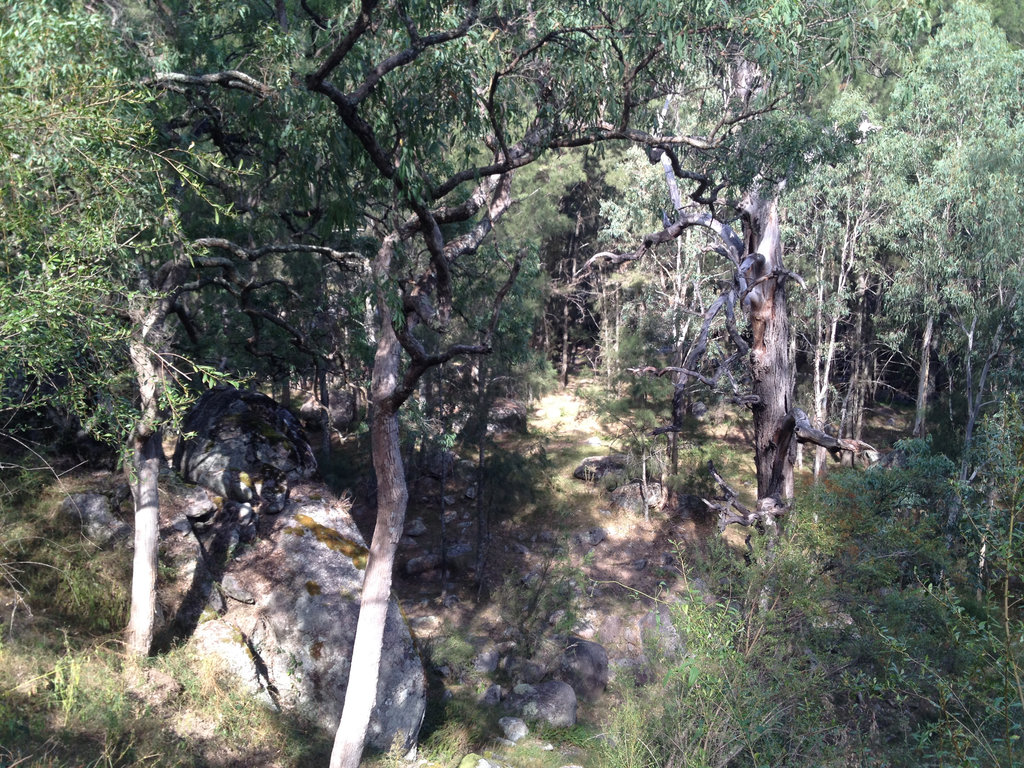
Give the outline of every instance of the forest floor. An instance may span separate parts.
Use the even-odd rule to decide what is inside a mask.
[[[583,458],[621,451],[623,435],[576,389],[551,393],[532,405],[526,434],[499,435],[489,456],[481,506],[456,483],[441,491],[436,480],[413,481],[407,520],[422,519],[427,532],[404,542],[394,586],[430,668],[431,692],[421,754],[440,766],[456,766],[464,754],[496,747],[498,713],[475,703],[486,680],[472,671],[472,657],[484,647],[507,647],[510,638],[551,632],[547,615],[531,623],[522,614],[523,577],[532,573],[572,582],[578,628],[607,644],[613,658],[638,652],[627,629],[674,594],[686,590],[715,528],[700,516],[675,514],[670,504],[645,517],[611,507],[605,488],[572,477]],[[57,509],[68,493],[123,483],[122,474],[78,469],[55,475],[29,471],[5,478],[0,490],[0,607],[0,766],[142,765],[165,766],[293,766],[325,763],[331,737],[270,713],[231,686],[211,665],[178,646],[141,666],[125,664],[119,649],[131,555],[127,550],[102,553],[63,523]],[[708,457],[750,502],[754,493],[749,417],[718,410],[697,423],[680,448],[680,466],[689,479],[679,491],[699,491]],[[618,697],[613,685],[606,696],[580,706],[580,726],[569,731],[540,730],[501,755],[515,768],[556,768],[565,764],[592,765],[591,749]],[[406,576],[401,566],[413,555],[440,546],[440,496],[447,496],[448,540],[476,541],[478,509],[488,510],[482,537],[490,542],[480,575],[472,565],[454,571],[443,584],[438,572]],[[368,540],[372,532],[368,454],[359,440],[342,443],[324,470],[338,491],[353,491],[355,517]],[[906,432],[906,419],[895,410],[873,414],[867,439],[884,448]],[[602,535],[598,545],[584,544],[582,537],[599,528]],[[729,544],[741,552],[743,535],[733,532]],[[130,522],[130,501],[118,513]]]
[[[523,605],[509,596],[522,589],[524,574],[564,573],[582,587],[576,630],[606,645],[613,662],[643,654],[644,630],[663,620],[659,610],[690,589],[692,578],[701,576],[709,544],[718,532],[710,517],[678,512],[676,492],[647,516],[613,507],[603,486],[575,479],[572,472],[586,458],[624,451],[624,437],[615,420],[603,420],[580,386],[544,395],[532,404],[527,434],[497,435],[495,452],[529,459],[530,492],[517,495],[514,483],[499,475],[491,478],[499,487],[484,495],[493,511],[487,524],[490,542],[481,578],[475,570],[453,571],[444,585],[438,572],[405,577],[400,563],[440,544],[440,490],[436,481],[413,484],[407,520],[423,519],[429,533],[403,543],[393,587],[421,645],[430,651],[435,695],[455,696],[463,702],[462,712],[471,707],[491,678],[464,670],[462,675],[437,676],[436,667],[451,667],[451,657],[507,645],[511,626],[531,619],[515,613]],[[691,421],[680,443],[680,471],[689,475],[679,492],[713,492],[705,467],[709,457],[736,488],[742,501],[751,505],[757,500],[752,447],[753,428],[749,413],[723,407]],[[546,754],[542,746],[553,737],[546,730],[516,746],[516,751],[500,750],[498,755],[518,768],[590,764],[575,741]],[[907,433],[907,417],[894,409],[882,408],[869,415],[865,438],[883,450]],[[602,724],[621,702],[614,685],[596,702],[580,701],[581,742],[601,737]],[[475,530],[478,512],[475,499],[467,499],[456,482],[445,488],[447,513],[454,523]],[[730,525],[720,539],[740,557],[745,553],[746,530]],[[372,509],[358,499],[353,512],[367,537],[372,531]],[[798,474],[798,486],[807,487],[812,481],[809,457]],[[588,546],[580,540],[597,528],[604,538],[597,546]],[[423,735],[429,743],[433,729],[444,725],[429,719]],[[431,705],[443,708],[442,700],[435,699]]]

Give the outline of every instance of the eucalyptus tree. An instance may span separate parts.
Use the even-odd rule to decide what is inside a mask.
[[[1017,244],[1024,235],[1024,213],[1020,170],[1023,165],[1021,116],[1024,112],[1024,57],[993,24],[987,9],[970,2],[959,2],[942,17],[942,23],[893,93],[893,110],[885,139],[891,161],[893,196],[902,202],[895,222],[906,260],[890,294],[908,319],[923,318],[918,411],[924,408],[933,332],[943,338],[937,345],[950,378],[951,390],[963,397],[961,483],[971,476],[970,448],[980,415],[1018,377],[1015,365],[1020,346],[1019,322],[1024,274]]]
[[[215,208],[189,217],[187,246],[216,250],[217,258],[245,265],[265,256],[309,249],[330,257],[361,241],[369,252],[368,285],[372,310],[371,442],[378,490],[377,523],[371,546],[345,704],[331,765],[357,766],[377,685],[380,645],[395,553],[408,498],[400,448],[398,415],[427,371],[460,355],[487,353],[500,326],[500,313],[522,267],[525,251],[513,242],[482,251],[496,224],[513,207],[512,174],[549,153],[609,142],[633,142],[661,151],[677,177],[693,182],[692,203],[712,211],[704,215],[676,207],[673,224],[646,244],[669,240],[693,224],[712,227],[742,275],[746,304],[753,308],[755,366],[765,391],[758,442],[760,481],[775,489],[770,464],[789,451],[772,443],[771,433],[791,385],[788,364],[762,342],[785,336],[784,293],[774,189],[782,158],[794,159],[793,143],[805,138],[781,121],[760,120],[806,84],[821,66],[844,63],[861,49],[858,6],[824,8],[810,2],[685,5],[663,2],[510,5],[475,1],[415,4],[364,0],[350,3],[279,2],[264,12],[227,5],[203,10],[161,2],[155,15],[178,49],[200,40],[190,55],[165,54],[167,66],[149,81],[156,87],[200,95],[181,116],[185,126],[224,156],[236,151],[232,125],[259,132],[268,180],[284,173],[291,157],[307,157],[308,185],[292,221],[309,216],[319,227],[244,227],[246,195],[236,196],[241,219],[218,221]],[[489,307],[470,328],[455,322],[459,297],[469,284],[461,265],[474,253],[491,253],[495,287]],[[742,209],[750,228],[750,246],[715,214],[729,211],[719,193],[760,178],[764,195],[749,194]],[[658,129],[658,113],[669,94],[689,101],[670,131]],[[281,119],[252,128],[261,111],[281,105]],[[736,169],[724,184],[717,167],[731,160]],[[318,145],[317,152],[304,153],[302,140]],[[285,145],[289,131],[302,137]],[[781,396],[768,403],[768,389]]]
[[[794,56],[804,52],[807,57],[764,65],[762,39],[752,34],[707,68],[703,88],[694,88],[695,70],[688,72],[689,87],[701,94],[700,109],[717,102],[726,115],[736,109],[757,116],[710,154],[676,152],[672,147],[660,148],[672,211],[665,217],[663,229],[644,235],[642,245],[631,253],[601,252],[591,262],[616,265],[644,258],[652,250],[694,228],[708,231],[708,247],[727,260],[727,278],[720,280],[720,294],[708,306],[682,365],[651,368],[649,373],[677,375],[672,422],[654,431],[662,434],[682,430],[682,405],[689,380],[730,388],[734,402],[751,406],[754,419],[754,449],[758,483],[758,509],[749,510],[737,501],[735,491],[710,467],[725,492],[724,503],[712,504],[723,513],[719,523],[772,524],[793,494],[793,470],[796,442],[813,442],[835,454],[869,451],[870,447],[856,438],[835,438],[815,428],[793,401],[794,385],[786,291],[788,282],[804,282],[784,265],[778,199],[784,187],[794,185],[812,164],[833,158],[860,136],[855,123],[839,125],[814,119],[800,109],[801,95],[819,72],[842,69],[851,35],[829,25],[853,9],[844,7],[838,15],[810,22],[819,43],[812,53],[794,46]],[[719,355],[712,365],[707,360],[714,321],[724,316],[724,331],[737,351]],[[892,35],[909,29],[904,9],[874,7]],[[700,111],[678,108],[677,124],[688,125],[700,117]],[[750,366],[741,383],[732,375],[736,362],[749,355]],[[872,46],[885,37],[873,38],[855,26],[857,45]],[[691,186],[686,204],[679,188],[682,182]],[[878,29],[878,16],[869,19],[866,29]],[[737,313],[744,313],[748,334],[737,321]],[[800,36],[801,23],[788,32]]]
[[[329,42],[304,80],[308,88],[330,100],[349,140],[362,150],[358,162],[378,178],[377,191],[390,207],[375,229],[380,242],[372,266],[378,317],[372,391],[372,443],[378,486],[378,520],[371,547],[344,711],[331,765],[358,765],[371,703],[365,692],[375,690],[380,644],[395,549],[401,532],[407,497],[399,449],[397,412],[427,370],[459,354],[488,351],[499,311],[520,266],[517,253],[495,263],[509,278],[495,293],[494,312],[474,343],[448,341],[445,334],[457,288],[459,259],[477,249],[512,204],[511,174],[548,152],[617,140],[657,147],[673,158],[678,175],[697,181],[696,201],[717,202],[704,194],[716,186],[676,164],[706,155],[706,164],[753,138],[740,127],[781,103],[779,91],[757,99],[749,81],[723,100],[708,99],[692,121],[672,134],[655,132],[656,116],[667,93],[708,91],[715,78],[734,71],[720,62],[746,57],[752,66],[736,68],[757,79],[784,71],[793,87],[816,67],[849,55],[848,18],[811,5],[751,5],[738,8],[586,3],[570,8],[538,3],[521,10],[472,2],[412,8],[367,0],[344,8],[326,25]],[[773,260],[778,249],[777,215],[773,203],[750,198],[748,209],[763,249],[750,258],[739,236],[725,235],[738,264],[757,272],[748,279],[771,307],[772,289],[784,279]],[[763,366],[767,386],[787,391],[788,365],[773,359]],[[668,240],[690,224],[712,223],[700,215],[678,211],[678,223],[651,239]],[[773,315],[756,313],[755,356]],[[688,78],[690,64],[709,74],[704,80]],[[757,436],[767,453],[770,434]]]
[[[860,439],[866,372],[866,348],[874,343],[865,318],[868,301],[877,306],[877,295],[872,302],[868,295],[883,282],[884,250],[890,238],[893,202],[885,187],[887,175],[878,156],[876,135],[879,126],[869,119],[869,106],[863,97],[851,89],[838,98],[828,112],[835,122],[849,126],[850,134],[844,157],[818,164],[799,187],[786,197],[789,217],[787,233],[794,245],[794,264],[808,278],[808,290],[797,294],[799,347],[805,350],[811,365],[812,424],[823,430],[833,416],[840,415],[839,436]],[[818,445],[814,451],[813,476],[819,479],[825,467],[826,450]]]
[[[158,428],[162,413],[180,397],[174,382],[181,367],[167,356],[158,309],[173,301],[173,294],[157,294],[181,265],[172,258],[155,285],[141,263],[166,256],[179,231],[166,203],[167,169],[178,161],[155,148],[144,95],[135,86],[139,62],[109,18],[74,3],[48,2],[7,6],[0,17],[0,66],[4,81],[0,95],[7,118],[0,139],[4,146],[2,197],[5,216],[0,238],[6,278],[0,286],[0,340],[4,409],[19,409],[50,402],[76,415],[94,435],[127,447],[134,483],[137,526],[128,647],[141,654],[149,650],[155,612],[158,495],[155,490],[161,447]]]

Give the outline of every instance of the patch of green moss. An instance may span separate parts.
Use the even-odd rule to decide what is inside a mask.
[[[340,552],[351,559],[356,568],[364,569],[366,565],[368,550],[354,541],[343,536],[335,530],[316,522],[310,516],[300,513],[295,516],[295,520],[301,525],[312,532],[316,539],[332,550]],[[292,532],[290,528],[287,532]]]
[[[315,596],[321,594],[321,589],[319,584],[316,581],[310,580],[305,583],[306,589],[310,596]]]
[[[219,613],[210,607],[206,606],[200,616],[197,622],[200,624],[220,618]]]

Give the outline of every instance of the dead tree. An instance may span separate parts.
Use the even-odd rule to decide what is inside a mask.
[[[825,447],[837,460],[844,451],[856,454],[874,450],[862,441],[835,438],[812,426],[806,414],[793,403],[794,365],[790,355],[790,333],[785,291],[790,280],[803,284],[802,278],[785,268],[779,225],[777,195],[763,196],[758,190],[750,191],[736,207],[742,235],[715,212],[727,208],[705,194],[712,182],[698,174],[680,172],[677,160],[668,148],[663,155],[670,194],[678,216],[661,230],[645,236],[639,248],[631,254],[599,253],[592,257],[587,266],[616,265],[639,260],[652,248],[676,238],[691,227],[704,227],[715,233],[719,242],[714,249],[732,264],[733,275],[703,316],[702,326],[687,355],[683,367],[645,368],[647,375],[676,375],[671,422],[654,430],[654,435],[681,431],[686,389],[692,378],[714,387],[725,376],[733,389],[733,402],[751,407],[754,424],[754,448],[759,498],[755,510],[746,509],[713,466],[708,467],[724,492],[722,497],[707,504],[720,512],[721,525],[736,523],[774,528],[776,516],[785,513],[794,491],[793,477],[797,442],[808,442]],[[712,326],[721,315],[737,352],[719,362],[711,374],[701,372]],[[676,181],[680,177],[699,181],[699,187],[690,194],[691,206],[682,207]],[[748,316],[749,338],[742,337],[736,325],[737,307]],[[749,360],[748,376],[738,382],[732,371],[744,356]]]

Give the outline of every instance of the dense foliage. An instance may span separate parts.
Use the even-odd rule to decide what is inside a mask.
[[[488,540],[488,526],[523,500],[554,492],[544,448],[523,456],[488,436],[487,414],[497,399],[524,399],[587,379],[587,398],[636,477],[708,498],[720,490],[704,469],[720,452],[660,427],[687,413],[694,431],[707,407],[751,404],[744,348],[753,333],[744,314],[704,325],[731,273],[719,235],[693,229],[655,243],[649,236],[700,210],[742,233],[751,192],[779,200],[789,282],[789,356],[799,400],[818,429],[857,441],[873,439],[872,419],[917,416],[882,468],[828,474],[824,447],[778,542],[755,537],[745,563],[714,545],[705,567],[717,601],[697,587],[671,610],[686,654],[660,660],[657,682],[627,692],[604,756],[610,766],[1018,764],[1024,699],[1020,676],[1022,447],[1024,79],[1020,18],[1004,2],[594,2],[158,2],[7,2],[0,14],[0,470],[79,451],[88,438],[134,451],[137,482],[145,439],[155,444],[193,396],[220,379],[303,401],[321,420],[324,475],[343,474],[329,458],[343,433],[366,455],[394,447],[399,468],[370,482],[400,534],[411,477],[441,451],[457,448],[500,490],[479,493],[478,548]],[[91,605],[95,631],[111,631],[125,618],[122,589],[83,590],[82,577],[21,580],[19,561],[60,556],[28,545],[37,520],[0,548],[0,572],[18,609],[25,593],[52,592],[59,613]],[[548,594],[505,586],[506,612],[529,604],[517,641],[531,649],[546,626],[545,610],[578,597],[566,577]],[[32,483],[23,476],[5,483],[1,503],[25,507]],[[643,260],[603,268],[594,254],[629,254],[644,244]]]

